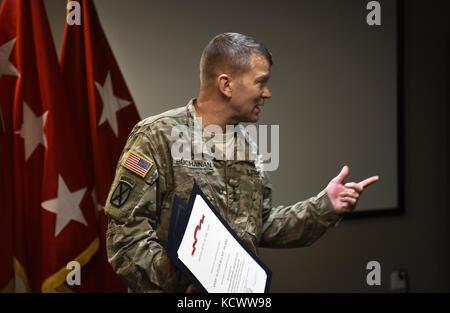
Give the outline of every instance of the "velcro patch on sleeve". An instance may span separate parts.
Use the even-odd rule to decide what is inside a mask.
[[[129,197],[131,192],[135,185],[135,183],[132,179],[125,177],[121,177],[120,181],[119,182],[114,190],[110,200],[110,203],[116,207],[119,208],[124,204],[126,203]]]
[[[134,152],[129,152],[125,160],[122,165],[131,171],[144,178],[151,168],[152,168],[153,164],[152,162],[148,160]]]

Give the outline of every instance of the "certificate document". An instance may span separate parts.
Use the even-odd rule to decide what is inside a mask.
[[[247,247],[218,213],[195,184],[190,201],[190,212],[185,212],[184,218],[180,216],[176,232],[178,234],[169,237],[169,242],[178,236],[177,244],[173,242],[168,256],[172,255],[171,259],[176,261],[177,266],[186,273],[196,287],[210,293],[259,293],[268,292],[271,279],[271,272]],[[175,227],[175,223],[170,227]]]

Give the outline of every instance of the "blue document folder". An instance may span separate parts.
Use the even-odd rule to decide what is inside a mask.
[[[166,248],[168,255],[171,260],[186,276],[197,289],[202,292],[208,292],[202,284],[189,269],[179,258],[177,253],[185,233],[191,214],[192,209],[196,198],[199,194],[207,204],[209,208],[220,221],[227,230],[241,246],[265,272],[267,276],[264,292],[269,292],[272,275],[271,271],[247,246],[237,235],[234,231],[220,215],[215,207],[211,203],[203,193],[197,184],[194,185],[190,195],[189,203],[187,203],[182,199],[176,195],[174,198],[168,236],[168,242]]]

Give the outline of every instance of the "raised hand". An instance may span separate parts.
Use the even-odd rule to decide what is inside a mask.
[[[353,182],[347,183],[344,186],[342,183],[344,179],[348,176],[349,170],[348,166],[344,166],[339,174],[328,183],[327,190],[328,196],[335,210],[338,214],[350,212],[354,210],[356,206],[359,197],[365,188],[375,182],[380,178],[377,176],[373,176],[362,181],[358,183]]]

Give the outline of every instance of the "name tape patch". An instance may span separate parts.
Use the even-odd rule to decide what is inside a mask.
[[[153,165],[153,163],[152,162],[133,152],[129,152],[127,157],[125,160],[122,165],[133,172],[140,176],[144,178]]]
[[[215,168],[214,163],[211,161],[197,160],[191,160],[177,159],[173,161],[173,166],[179,166],[193,168],[211,169]]]

